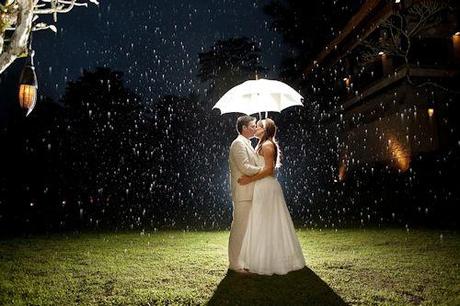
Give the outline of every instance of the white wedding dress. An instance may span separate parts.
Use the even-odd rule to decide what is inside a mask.
[[[251,272],[264,275],[283,274],[305,267],[305,261],[293,224],[290,214],[287,208],[281,186],[275,177],[269,176],[255,182],[254,192],[252,206],[249,217],[246,233],[242,243],[242,248],[240,254],[240,260],[243,268],[247,269]],[[258,155],[258,165],[264,166],[264,160],[263,156]]]

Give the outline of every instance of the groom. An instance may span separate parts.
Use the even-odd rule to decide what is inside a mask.
[[[239,257],[243,239],[245,234],[250,210],[252,205],[252,200],[254,188],[254,183],[243,185],[238,184],[237,179],[244,175],[251,176],[256,174],[263,168],[256,165],[256,154],[250,140],[254,136],[256,129],[256,118],[248,116],[242,116],[237,119],[236,127],[239,135],[231,144],[229,156],[229,162],[231,182],[231,187],[233,206],[233,220],[231,226],[228,249],[229,261],[229,269],[243,273],[245,272],[239,261]]]

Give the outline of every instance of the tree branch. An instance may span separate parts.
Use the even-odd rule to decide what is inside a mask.
[[[56,26],[39,23],[34,26],[33,23],[38,17],[38,15],[48,14],[52,14],[55,22],[57,19],[57,14],[70,12],[74,7],[79,6],[87,7],[89,3],[83,2],[77,2],[77,0],[15,0],[14,5],[17,6],[17,11],[4,13],[2,12],[0,25],[4,24],[5,26],[0,27],[0,74],[18,57],[27,53],[27,44],[30,33],[33,31],[48,29],[56,31]],[[9,44],[5,46],[4,34],[6,30],[13,30],[14,32],[10,40]],[[100,3],[96,0],[87,0],[91,3],[97,5]]]
[[[404,60],[404,65],[406,68],[406,78],[408,83],[416,87],[421,87],[430,85],[446,91],[458,94],[458,93],[443,86],[431,81],[423,82],[419,84],[415,83],[411,78],[410,73],[409,55],[412,45],[412,40],[421,33],[439,24],[441,21],[439,13],[448,8],[448,3],[440,0],[426,0],[415,3],[410,7],[403,16],[400,11],[396,12],[393,16],[383,22],[380,27],[388,30],[391,38],[385,36],[378,41],[367,40],[362,42],[363,47],[368,50],[363,55],[363,64],[366,65],[378,59],[378,52],[382,51],[388,54],[400,57]],[[404,42],[400,43],[403,38]]]
[[[34,1],[32,0],[17,0],[18,6],[19,6],[18,11],[17,26],[15,31],[12,36],[10,44],[4,49],[0,56],[0,74],[20,55],[27,52],[27,44],[32,24]]]

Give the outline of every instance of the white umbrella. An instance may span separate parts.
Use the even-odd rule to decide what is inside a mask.
[[[264,79],[260,79],[258,80],[248,80],[241,84],[234,87],[224,94],[218,102],[214,105],[213,109],[216,108],[220,109],[221,114],[235,112],[247,114],[247,115],[264,112],[280,112],[284,109],[293,106],[303,106],[302,101],[303,97],[295,90],[286,84],[280,81]]]

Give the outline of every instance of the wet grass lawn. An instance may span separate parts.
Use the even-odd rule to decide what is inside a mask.
[[[228,231],[210,232],[180,232],[172,231],[145,233],[93,233],[41,236],[0,240],[0,305],[157,305],[172,304],[249,305],[413,305],[460,305],[460,235],[455,232],[424,230],[375,229],[317,230],[301,229],[298,234],[307,262],[307,268],[281,276],[241,275],[227,271],[227,249]]]

